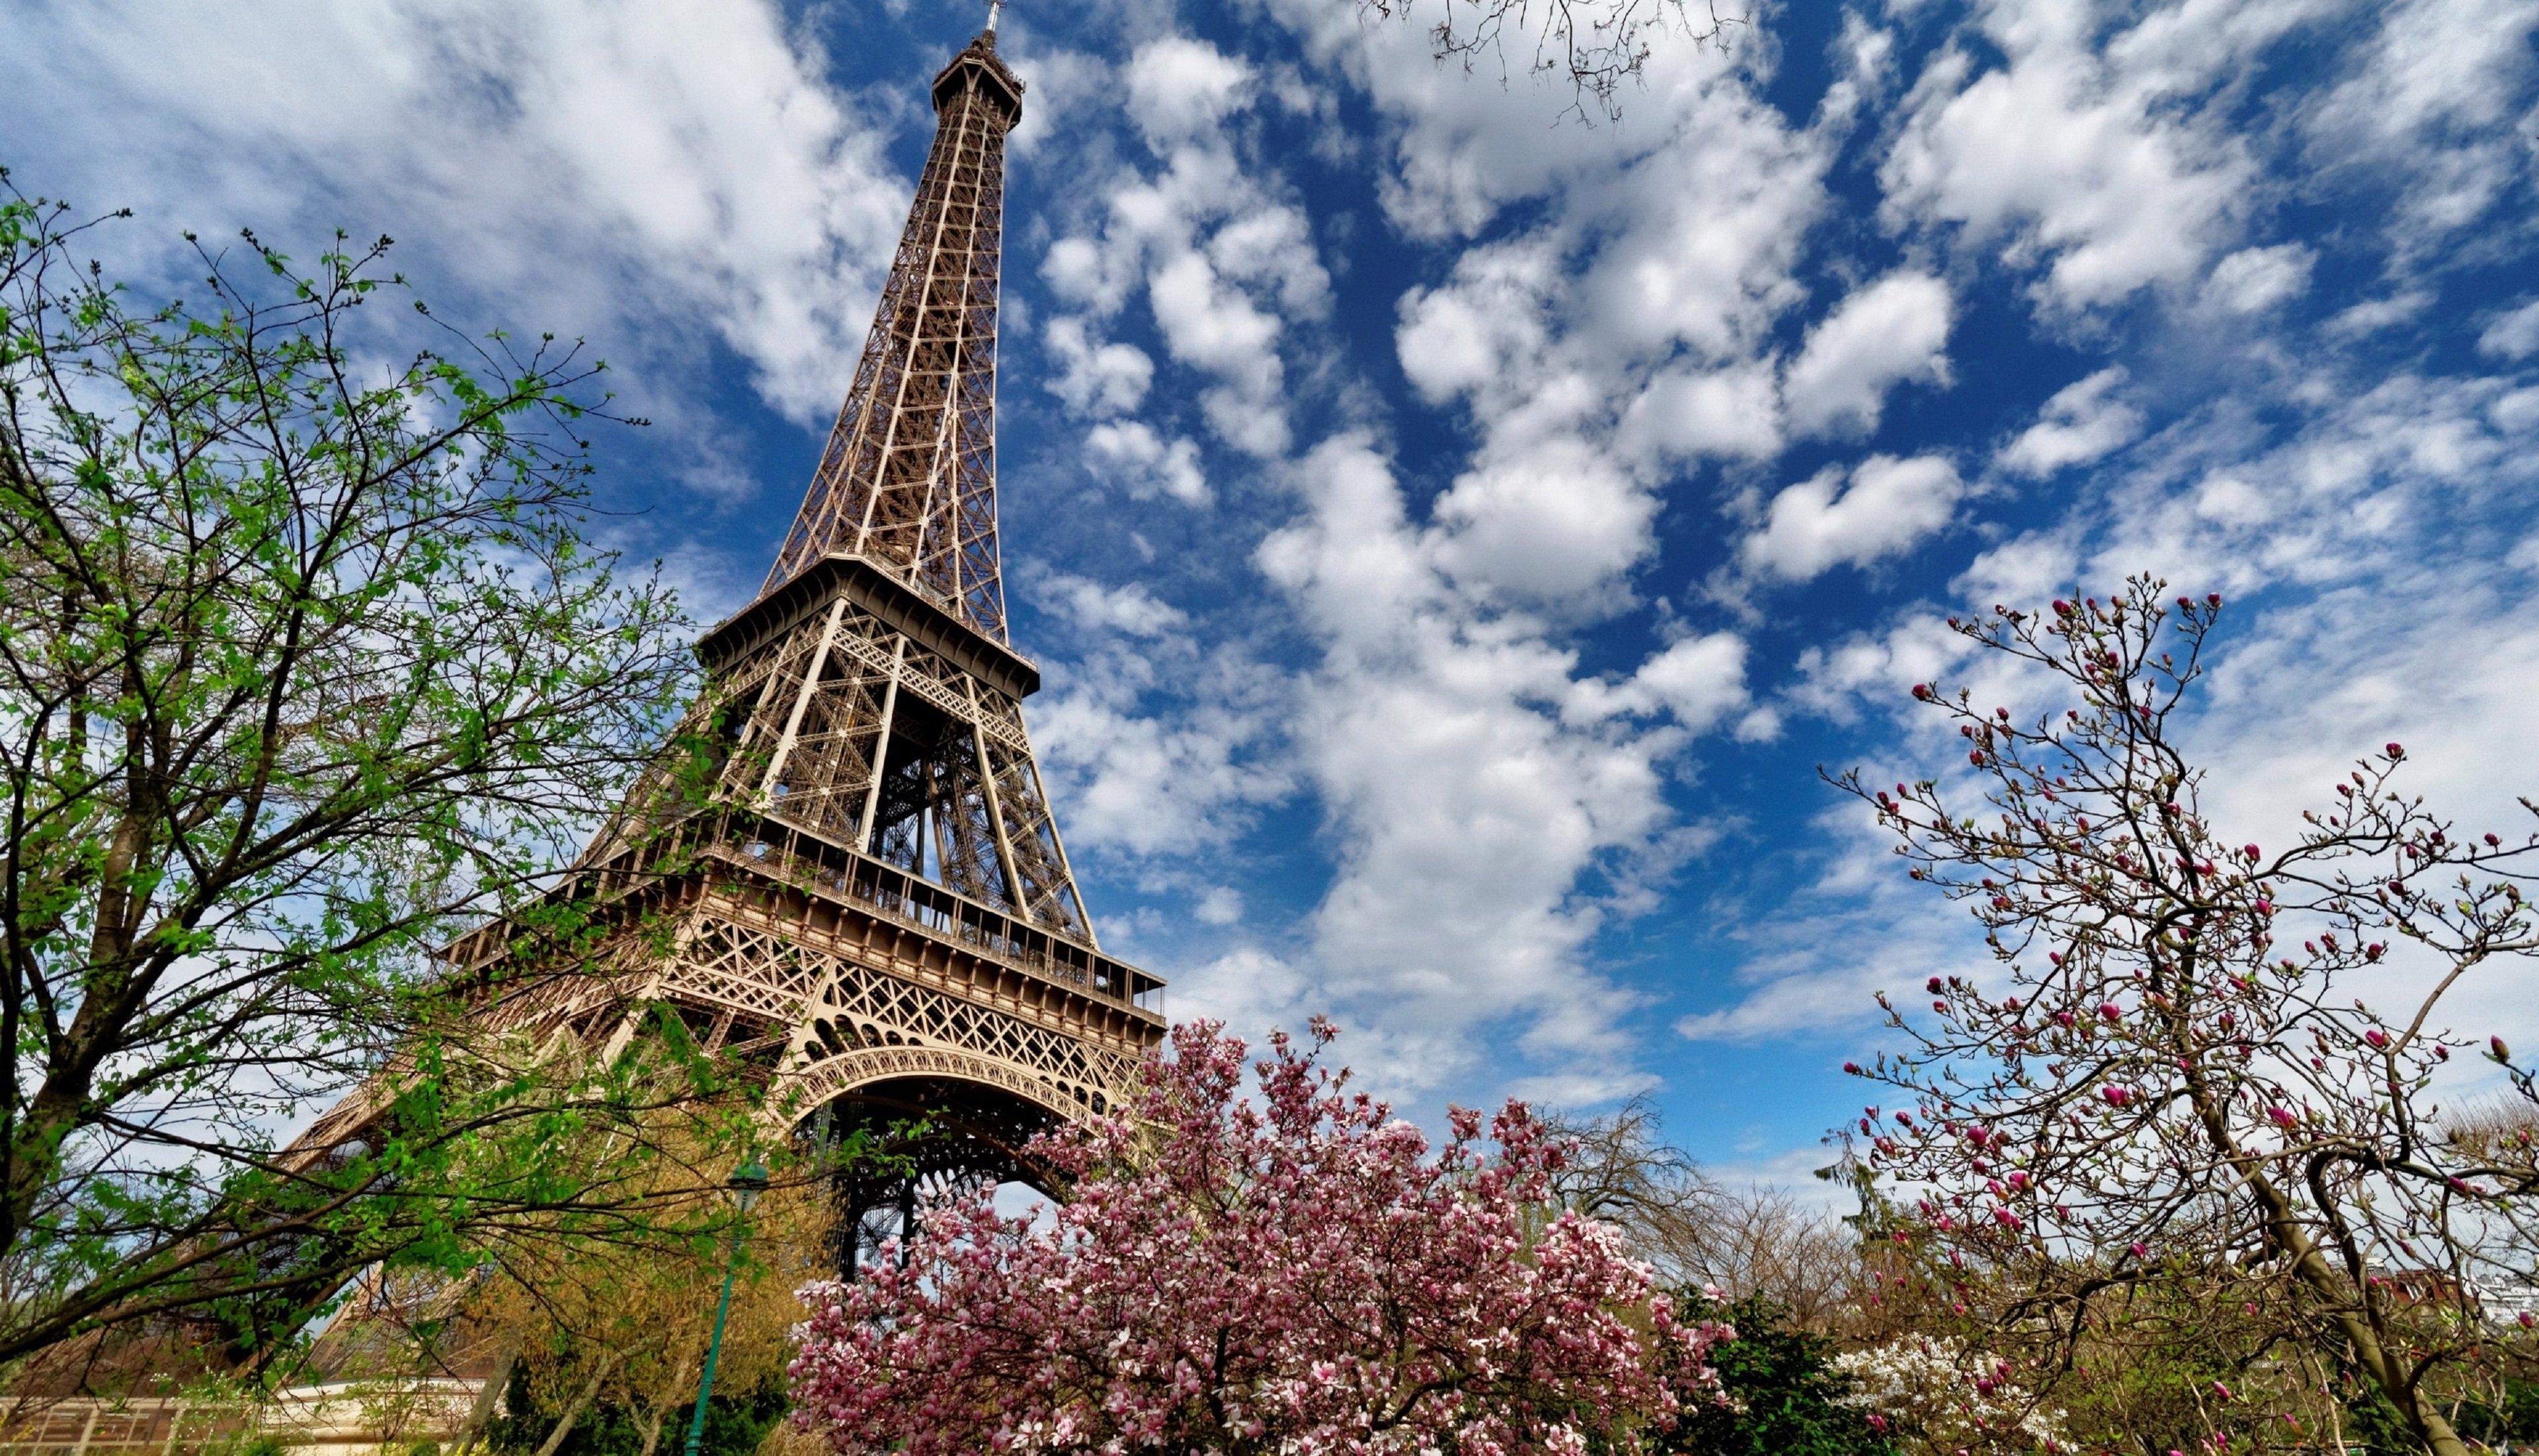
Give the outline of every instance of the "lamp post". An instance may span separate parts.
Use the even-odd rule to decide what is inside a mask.
[[[749,1212],[769,1182],[769,1171],[752,1156],[734,1171],[727,1183],[738,1211],[727,1255],[725,1276],[690,1427],[685,1441],[685,1456],[699,1456],[707,1412],[737,1267],[737,1261]]]

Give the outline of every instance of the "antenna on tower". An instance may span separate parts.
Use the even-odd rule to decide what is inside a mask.
[[[990,0],[988,18],[985,29],[986,34],[993,35],[995,31],[998,15],[1001,9],[1002,0]]]

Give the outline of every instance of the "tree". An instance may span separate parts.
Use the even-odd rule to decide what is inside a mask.
[[[1563,1166],[1551,1176],[1552,1197],[1560,1206],[1616,1227],[1633,1255],[1652,1264],[1662,1283],[1682,1288],[1713,1288],[1734,1301],[1761,1295],[1804,1328],[1822,1330],[1855,1298],[1863,1268],[1858,1239],[1785,1192],[1769,1188],[1728,1189],[1708,1178],[1684,1149],[1664,1141],[1658,1109],[1646,1096],[1634,1096],[1613,1113],[1588,1118],[1547,1112],[1544,1118],[1553,1136],[1569,1144]]]
[[[622,577],[585,531],[586,429],[606,405],[578,345],[467,338],[420,317],[432,346],[400,355],[398,325],[376,310],[386,243],[329,250],[309,270],[249,235],[230,252],[197,244],[204,299],[145,311],[73,250],[83,230],[0,179],[0,747],[6,795],[0,838],[0,1363],[104,1330],[205,1320],[240,1353],[282,1341],[355,1270],[389,1257],[463,1270],[478,1228],[579,1218],[641,1221],[652,1196],[626,1141],[650,1106],[691,1105],[703,1065],[586,1067],[539,1045],[483,1040],[466,1014],[467,981],[433,956],[453,933],[496,913],[569,974],[586,912],[536,895],[660,735],[689,681],[675,601],[654,580]],[[370,1142],[281,1155],[274,1130],[369,1077],[376,1103]]]
[[[1872,1426],[1865,1412],[1854,1402],[1855,1383],[1837,1368],[1838,1354],[1830,1338],[1793,1327],[1789,1309],[1760,1294],[1723,1302],[1689,1291],[1681,1298],[1683,1315],[1728,1324],[1737,1338],[1714,1347],[1712,1356],[1724,1401],[1689,1410],[1666,1439],[1665,1449],[1692,1456],[1891,1456],[1895,1442]]]
[[[662,1456],[681,1447],[719,1307],[719,1291],[736,1241],[714,1237],[721,1199],[706,1193],[695,1241],[687,1248],[663,1248],[657,1240],[626,1246],[543,1240],[505,1251],[467,1300],[471,1338],[503,1350],[504,1415],[491,1431],[493,1447],[524,1456]],[[761,1197],[737,1245],[733,1299],[725,1321],[706,1432],[708,1448],[736,1456],[754,1449],[785,1409],[783,1371],[793,1351],[789,1331],[804,1313],[792,1290],[832,1268],[830,1179],[796,1176]],[[822,1172],[867,1152],[859,1145],[822,1163]]]
[[[2283,848],[2241,842],[2206,817],[2203,775],[2180,750],[2181,709],[2201,675],[2221,597],[2163,599],[2162,583],[2136,578],[2111,599],[2058,600],[2043,614],[2001,609],[1955,625],[1970,642],[2019,662],[2056,702],[2031,720],[1922,683],[1912,696],[1957,726],[1987,810],[1976,814],[1939,778],[1879,790],[1853,772],[1835,782],[1868,802],[1918,879],[1972,909],[2002,969],[1997,978],[1932,977],[1928,1017],[1887,1007],[1905,1049],[1853,1071],[1901,1094],[1846,1130],[1878,1172],[1922,1189],[1916,1236],[2007,1290],[2000,1315],[2053,1331],[2068,1358],[2096,1319],[2131,1290],[2164,1281],[2190,1296],[2131,1305],[2188,1311],[2219,1299],[2379,1391],[2429,1449],[2466,1451],[2439,1408],[2439,1386],[2505,1338],[2477,1302],[2480,1281],[2527,1277],[2533,1247],[2527,1202],[2539,1180],[2526,1131],[2454,1136],[2434,1099],[2436,1073],[2468,1045],[2442,1024],[2443,999],[2465,979],[2539,949],[2523,891],[2539,838],[2464,833],[2395,788],[2407,755],[2395,742],[2364,759]],[[2352,997],[2357,982],[2405,998],[2389,1016]],[[2499,1039],[2488,1047],[2525,1100],[2533,1084]]]
[[[1546,1204],[1564,1149],[1521,1104],[1511,1103],[1490,1123],[1488,1151],[1478,1112],[1454,1110],[1451,1138],[1432,1159],[1426,1136],[1315,1062],[1332,1031],[1318,1021],[1310,1053],[1277,1036],[1257,1071],[1265,1105],[1239,1097],[1246,1047],[1208,1022],[1175,1028],[1172,1061],[1149,1061],[1134,1106],[1040,1141],[1032,1151],[1072,1193],[1044,1227],[998,1214],[985,1192],[934,1209],[921,1239],[854,1283],[814,1285],[793,1383],[798,1418],[842,1452],[1105,1451],[1140,1447],[1243,1453],[1636,1449],[1643,1433],[1708,1389],[1702,1358],[1724,1332],[1680,1322],[1609,1227]]]
[[[1575,91],[1574,112],[1584,120],[1591,104],[1612,120],[1619,117],[1622,85],[1639,79],[1655,45],[1673,33],[1693,46],[1722,40],[1729,26],[1749,23],[1746,17],[1721,17],[1715,0],[1706,0],[1697,18],[1687,0],[1438,0],[1436,21],[1426,28],[1435,59],[1460,61],[1468,72],[1484,57],[1497,58],[1503,70],[1510,31],[1533,44],[1532,72],[1564,74]],[[1419,7],[1414,0],[1357,0],[1362,13],[1383,20],[1408,20]]]

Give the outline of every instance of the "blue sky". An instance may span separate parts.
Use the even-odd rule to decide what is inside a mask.
[[[1907,683],[1935,676],[2035,704],[2035,685],[1961,656],[1937,623],[1954,609],[2104,589],[2134,570],[2231,598],[2207,709],[2190,728],[2229,831],[2279,839],[2352,755],[2404,738],[2421,793],[2482,829],[2539,787],[2539,0],[2192,0],[2172,5],[1875,3],[1764,7],[1722,47],[1661,42],[1616,123],[1562,121],[1566,84],[1432,64],[1419,26],[1363,21],[1345,0],[1251,0],[1225,7],[1017,1],[1002,45],[1031,88],[1009,163],[999,466],[1014,637],[1049,681],[1026,711],[1105,941],[1173,981],[1171,1008],[1258,1027],[1335,1014],[1350,1060],[1415,1110],[1519,1093],[1584,1106],[1648,1089],[1679,1140],[1731,1175],[1792,1177],[1854,1099],[1837,1068],[1878,1041],[1871,993],[1980,959],[1962,918],[1912,889],[1816,766],[1938,774],[1955,755],[1902,706]],[[24,190],[137,211],[97,248],[155,288],[186,286],[176,232],[257,231],[307,253],[335,226],[397,237],[399,264],[445,318],[588,337],[649,428],[602,439],[610,532],[716,618],[756,589],[843,391],[929,133],[923,82],[979,23],[969,6],[599,3],[40,6],[9,0],[0,68],[0,156]],[[2529,979],[2505,971],[2466,991],[2464,1023],[2539,1034]]]

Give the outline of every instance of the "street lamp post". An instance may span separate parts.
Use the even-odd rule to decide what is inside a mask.
[[[753,1157],[736,1169],[727,1182],[738,1210],[727,1256],[725,1276],[692,1419],[685,1444],[685,1456],[700,1456],[705,1421],[748,1214],[759,1194],[768,1186],[770,1172]]]

